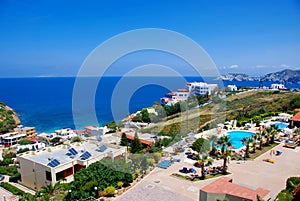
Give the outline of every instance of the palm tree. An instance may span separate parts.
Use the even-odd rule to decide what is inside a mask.
[[[266,130],[270,133],[271,137],[271,143],[274,143],[275,137],[275,135],[277,135],[279,131],[280,131],[278,126],[274,124],[270,126],[271,127]]]
[[[257,133],[256,134],[257,140],[259,140],[259,149],[261,150],[262,149],[263,137],[265,135],[264,132],[266,131],[261,131]]]
[[[253,134],[252,137],[253,153],[257,152],[256,151],[256,143],[259,137],[257,134]]]
[[[205,164],[208,160],[208,156],[207,155],[203,155],[202,158],[199,159],[197,163],[200,164],[201,170],[201,178],[204,179],[205,177]]]
[[[231,151],[230,146],[232,146],[232,143],[229,136],[221,136],[223,137],[219,138],[218,143],[222,145],[221,152],[221,157],[223,160],[223,174],[226,174],[227,172],[227,161],[228,157],[232,156],[231,155]]]
[[[228,159],[231,155],[231,153],[232,153],[230,149],[225,149],[223,153],[222,152],[221,157],[223,160],[223,172],[222,170],[223,174],[225,174],[227,173],[227,165]]]
[[[211,135],[208,139],[210,141],[211,145],[211,155],[215,155],[216,153],[216,151],[215,144],[218,139],[219,138],[215,135]]]
[[[218,145],[219,143],[222,147],[221,148],[221,153],[225,153],[224,152],[228,147],[232,146],[232,143],[230,139],[230,136],[226,136],[228,135],[224,136],[223,136],[218,139]]]
[[[242,141],[242,144],[246,145],[246,151],[245,155],[248,159],[249,155],[249,145],[253,140],[251,136],[246,137],[242,138],[241,143]]]
[[[270,143],[270,134],[267,130],[266,128],[265,130],[263,130],[262,134],[265,139],[266,137],[266,145],[269,145]]]

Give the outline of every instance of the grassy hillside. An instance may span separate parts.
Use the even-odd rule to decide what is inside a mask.
[[[261,121],[264,117],[275,115],[282,112],[288,112],[293,113],[295,108],[300,108],[300,93],[290,92],[268,91],[252,91],[222,99],[217,97],[213,98],[213,103],[201,108],[194,109],[184,112],[182,112],[180,116],[167,121],[157,123],[155,125],[142,130],[142,132],[147,132],[160,133],[166,136],[169,130],[173,137],[175,133],[184,136],[190,132],[197,132],[209,128],[216,127],[216,123],[222,123],[226,120],[237,120],[239,125],[242,125],[249,121],[257,122]]]
[[[11,131],[14,127],[15,129],[16,125],[20,123],[17,116],[12,109],[7,106],[2,102],[0,100],[0,134],[2,134]]]

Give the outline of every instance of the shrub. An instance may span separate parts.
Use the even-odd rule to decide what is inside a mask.
[[[18,144],[23,145],[33,144],[33,142],[27,139],[22,139],[18,141]]]
[[[117,183],[118,188],[122,188],[124,184],[124,183],[120,181],[120,182]]]
[[[107,195],[108,196],[113,196],[115,192],[115,187],[111,186],[108,186],[108,187],[104,189],[104,191]]]
[[[10,184],[6,182],[2,182],[1,184],[0,182],[0,186],[9,191],[15,195],[20,195],[20,196],[25,194],[25,192]]]
[[[156,163],[158,163],[161,159],[162,156],[161,153],[154,153],[153,156]]]

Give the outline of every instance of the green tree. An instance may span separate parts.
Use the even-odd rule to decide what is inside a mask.
[[[71,141],[72,142],[81,142],[83,140],[78,136],[74,136]]]
[[[209,151],[210,149],[210,145],[209,141],[203,138],[200,138],[198,139],[193,143],[191,148],[195,151],[198,152],[199,155],[203,153],[205,153]]]
[[[18,141],[18,144],[23,145],[33,144],[33,142],[27,139],[22,139]]]
[[[223,136],[219,138],[217,143],[221,145],[222,146],[221,149],[221,153],[225,153],[224,152],[228,147],[232,146],[232,143],[230,139],[230,136],[226,136],[228,135],[224,136]]]
[[[250,136],[242,138],[241,142],[246,146],[246,151],[245,155],[248,159],[249,155],[249,147],[250,143],[254,142],[253,141],[252,136]]]
[[[230,149],[225,149],[223,153],[221,155],[221,159],[223,159],[223,174],[226,174],[227,172],[227,168],[228,158],[231,157],[232,153]]]
[[[159,152],[155,153],[154,152],[153,157],[156,163],[158,163],[161,159],[162,156],[161,153],[157,153]]]
[[[125,133],[122,133],[120,143],[121,146],[128,146],[128,140]]]
[[[139,153],[143,148],[142,144],[138,137],[137,133],[136,132],[133,140],[131,144],[131,153]]]
[[[142,117],[142,121],[146,123],[150,123],[151,121],[149,114],[147,109],[142,109],[141,112]]]
[[[218,139],[219,138],[215,135],[211,135],[208,139],[210,141],[211,145],[211,153],[210,151],[211,155],[216,155],[216,150],[215,146]]]

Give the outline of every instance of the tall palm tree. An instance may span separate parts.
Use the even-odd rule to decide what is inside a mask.
[[[207,139],[210,141],[211,145],[211,154],[214,155],[216,154],[216,150],[215,143],[217,142],[218,138],[216,135],[212,135]]]
[[[222,148],[221,149],[221,157],[223,160],[223,174],[226,174],[227,172],[227,165],[228,157],[232,156],[231,155],[231,151],[230,147],[232,146],[232,143],[230,139],[230,136],[221,136],[223,137],[219,138],[218,143],[221,144]]]
[[[256,143],[259,138],[260,137],[256,134],[254,134],[253,133],[252,138],[253,151],[255,154],[256,150]]]
[[[265,139],[266,137],[266,145],[269,145],[270,143],[270,134],[267,130],[266,128],[265,130],[263,130],[262,134]]]
[[[265,136],[264,132],[266,131],[263,130],[261,131],[257,133],[256,132],[257,139],[259,142],[259,149],[261,150],[262,149],[263,139],[264,134]]]
[[[208,155],[203,155],[202,158],[201,157],[198,161],[198,164],[200,164],[201,170],[201,178],[204,179],[205,177],[205,164],[208,160]]]
[[[221,157],[223,160],[223,169],[222,173],[225,174],[227,173],[227,167],[228,159],[231,155],[231,153],[232,153],[230,149],[225,149],[223,153],[222,152]]]
[[[277,135],[279,131],[280,131],[278,126],[274,124],[269,127],[271,128],[266,129],[270,132],[271,138],[271,143],[274,143],[275,137],[275,135]]]
[[[230,139],[230,136],[226,135],[221,137],[218,139],[218,145],[219,143],[222,147],[221,148],[221,153],[225,153],[224,152],[228,147],[232,146],[232,143]]]
[[[246,146],[246,151],[245,155],[248,159],[249,155],[249,145],[253,140],[251,136],[246,137],[242,138],[241,142]]]

